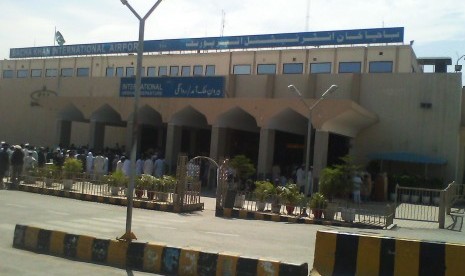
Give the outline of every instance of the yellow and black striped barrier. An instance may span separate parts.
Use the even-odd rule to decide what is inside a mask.
[[[331,231],[318,231],[316,237],[314,261],[313,270],[322,275],[407,275],[411,276],[418,275],[465,275],[465,245],[426,241],[402,239],[398,238],[364,235]]]
[[[287,275],[292,276],[308,275],[308,263],[294,264],[262,259],[247,258],[236,254],[204,252],[198,249],[169,247],[162,244],[158,244],[131,242],[122,242],[114,240],[106,240],[83,235],[75,235],[59,231],[48,230],[22,225],[16,225],[13,242],[14,247],[44,254],[48,254],[83,261],[160,274],[173,275],[248,275],[271,276]]]

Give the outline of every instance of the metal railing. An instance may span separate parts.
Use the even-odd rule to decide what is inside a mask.
[[[347,201],[331,202],[324,208],[319,208],[311,209],[309,206],[309,198],[303,201],[293,205],[286,204],[278,200],[274,197],[269,197],[263,202],[258,201],[252,192],[241,192],[236,195],[233,208],[248,211],[302,217],[310,219],[319,219],[344,222],[349,222],[353,223],[386,228],[393,224],[394,218],[394,206],[382,204],[357,204]]]
[[[57,172],[46,177],[26,173],[20,178],[22,179],[21,184],[31,186],[49,189],[50,190],[65,190],[77,192],[84,194],[102,196],[125,197],[127,196],[127,187],[113,187],[104,182],[102,175],[89,174],[85,173],[79,174],[72,179],[72,185],[70,189],[65,186],[61,173]],[[175,202],[177,198],[176,192],[176,187],[174,187],[162,191],[147,189],[143,190],[137,189],[134,190],[134,199],[146,200],[171,204]],[[197,184],[190,185],[184,194],[183,205],[200,203],[200,183],[195,183]]]
[[[439,223],[439,228],[443,229],[445,225],[446,214],[450,214],[452,206],[459,200],[465,198],[465,185],[452,182],[444,189],[435,189],[419,188],[396,186],[396,192],[395,207],[396,205],[395,216],[396,219],[414,220],[420,221],[435,222]]]

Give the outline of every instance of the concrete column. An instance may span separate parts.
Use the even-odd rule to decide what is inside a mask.
[[[90,126],[90,130],[89,134],[90,134],[89,142],[90,148],[94,149],[101,150],[104,148],[104,140],[105,128],[105,124],[100,122],[91,121]]]
[[[267,175],[271,174],[271,169],[273,165],[274,154],[275,136],[275,130],[261,128],[260,133],[259,153],[257,171],[259,179],[266,179]]]
[[[312,176],[313,180],[313,191],[317,191],[318,178],[320,178],[321,172],[327,165],[328,146],[329,142],[329,132],[322,131],[320,130],[316,130],[315,135],[314,149],[313,166],[313,172]]]
[[[61,145],[67,147],[70,145],[71,137],[71,131],[72,123],[71,121],[61,120],[57,120],[56,139],[56,143],[57,145]]]
[[[225,153],[226,137],[226,128],[223,128],[214,126],[212,127],[211,136],[210,153],[210,157],[214,159],[215,160],[219,160],[219,159],[224,157]]]
[[[179,152],[180,152],[182,139],[182,127],[177,125],[169,124],[168,125],[167,132],[167,136],[165,152],[165,160],[167,164],[169,167],[168,172],[172,172],[172,168],[176,165]]]

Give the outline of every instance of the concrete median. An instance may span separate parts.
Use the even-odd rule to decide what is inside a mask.
[[[465,271],[465,263],[462,258],[465,254],[465,244],[451,244],[438,242],[402,239],[398,238],[364,235],[331,231],[318,231],[316,238],[313,271],[321,275],[463,275]]]
[[[308,275],[308,263],[299,264],[285,263],[280,261],[250,258],[235,253],[221,253],[205,252],[199,249],[170,247],[163,244],[132,242],[123,242],[115,240],[108,240],[82,235],[75,235],[63,232],[43,229],[31,226],[21,225],[16,225],[13,240],[13,247],[43,254],[48,254],[83,261],[129,269],[169,275],[277,275]]]

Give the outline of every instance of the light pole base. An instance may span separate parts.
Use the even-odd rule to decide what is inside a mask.
[[[131,242],[133,240],[137,240],[137,239],[134,233],[132,232],[126,232],[124,235],[119,238],[117,237],[116,239],[119,241]]]

